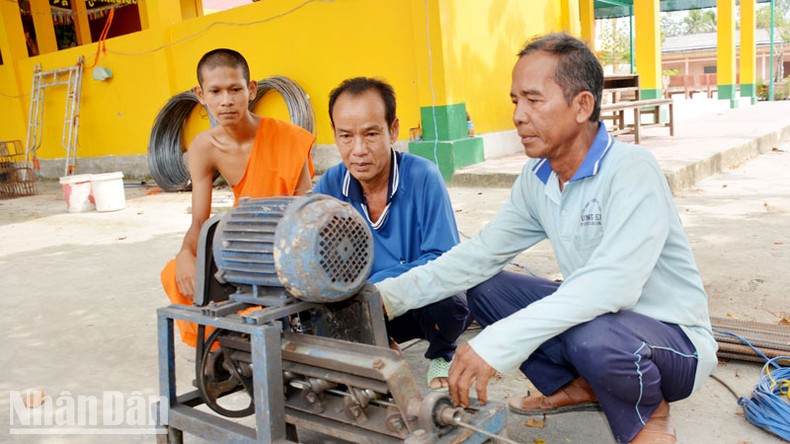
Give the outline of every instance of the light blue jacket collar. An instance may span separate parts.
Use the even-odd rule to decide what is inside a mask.
[[[615,141],[607,131],[603,122],[599,122],[599,126],[598,131],[588,152],[583,162],[573,176],[570,181],[580,180],[586,177],[594,176],[599,171],[601,162],[611,146]],[[551,165],[546,159],[542,158],[535,165],[532,170],[535,175],[545,184],[547,184],[552,171]]]

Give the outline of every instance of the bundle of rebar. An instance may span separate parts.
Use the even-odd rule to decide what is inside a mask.
[[[297,125],[314,134],[314,111],[310,101],[309,97],[301,87],[295,81],[283,76],[273,76],[258,82],[256,95],[250,105],[251,111],[261,99],[270,91],[275,91],[281,95],[285,102],[287,107],[291,123]]]
[[[185,149],[182,145],[182,137],[183,127],[196,105],[201,104],[196,96],[191,90],[176,95],[170,99],[160,111],[155,119],[150,136],[147,160],[152,177],[161,188],[166,191],[183,191],[191,188],[191,183],[187,165],[183,155]]]
[[[727,318],[712,317],[711,320],[714,331],[714,337],[720,347],[716,356],[720,358],[764,363],[765,359],[754,350],[743,342],[740,338],[744,338],[767,357],[771,358],[790,355],[790,326],[738,320]]]

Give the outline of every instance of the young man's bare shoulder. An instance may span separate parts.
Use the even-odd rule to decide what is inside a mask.
[[[219,144],[221,144],[225,135],[220,126],[214,126],[197,134],[191,143],[189,149],[197,149],[203,151],[216,149]]]
[[[212,127],[197,134],[188,147],[188,153],[190,158],[207,167],[213,167],[218,149],[217,144],[217,139],[218,135],[217,131],[218,127]]]

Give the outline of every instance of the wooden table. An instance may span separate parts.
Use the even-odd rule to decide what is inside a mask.
[[[672,99],[650,99],[646,100],[622,101],[614,103],[605,104],[601,106],[601,114],[610,113],[615,116],[613,128],[609,132],[614,135],[625,134],[634,134],[636,145],[640,140],[640,132],[641,128],[650,127],[669,127],[670,131],[670,136],[674,136],[673,102]],[[660,122],[660,115],[659,117],[660,106],[668,105],[669,115],[669,121],[665,123]],[[634,124],[627,126],[624,123],[624,115],[626,110],[633,110],[634,114]],[[653,116],[653,121],[644,125],[641,121],[642,114],[649,114]]]
[[[607,99],[612,103],[616,103],[623,100],[640,100],[639,83],[639,74],[614,74],[605,76],[604,75],[603,92],[602,100]]]

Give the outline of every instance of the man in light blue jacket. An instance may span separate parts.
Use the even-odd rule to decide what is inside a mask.
[[[514,123],[529,161],[514,184],[510,198],[481,233],[426,265],[377,284],[389,318],[466,290],[471,315],[485,328],[477,337],[459,347],[449,373],[450,395],[455,403],[468,406],[469,390],[474,383],[480,401],[487,401],[486,387],[495,370],[503,372],[518,367],[541,392],[511,399],[509,406],[515,413],[540,415],[590,408],[602,409],[618,442],[653,443],[676,442],[667,403],[688,397],[716,367],[716,344],[712,335],[704,288],[665,178],[655,158],[643,148],[614,141],[599,120],[603,73],[599,62],[582,42],[564,34],[550,34],[531,41],[520,53],[512,74],[511,99],[514,105]],[[519,253],[547,237],[551,242],[564,277],[561,283],[500,270]]]

